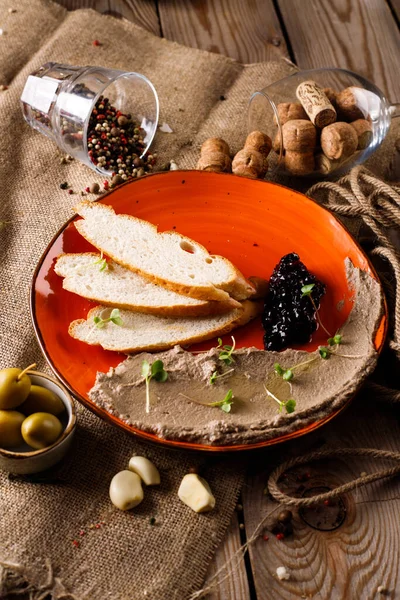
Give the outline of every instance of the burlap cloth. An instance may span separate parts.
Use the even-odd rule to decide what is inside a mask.
[[[29,582],[31,598],[44,598],[49,591],[56,598],[183,600],[202,584],[210,559],[232,516],[244,470],[236,456],[234,460],[217,460],[145,445],[105,424],[85,409],[79,407],[79,426],[73,451],[65,462],[46,483],[32,483],[0,475],[0,581],[0,598],[6,598],[9,589],[20,587],[22,581]],[[0,6],[0,22],[7,33],[0,38],[0,84],[9,85],[9,90],[0,93],[0,329],[1,333],[0,366],[24,366],[36,360],[39,370],[48,370],[35,340],[29,314],[29,288],[34,267],[54,233],[71,214],[71,209],[77,199],[59,188],[59,182],[67,181],[78,191],[100,178],[79,163],[60,164],[59,153],[53,143],[33,130],[23,120],[18,101],[25,81],[30,73],[49,60],[80,65],[101,65],[137,71],[147,75],[157,88],[161,106],[161,121],[167,121],[174,134],[158,134],[156,145],[160,164],[174,157],[182,168],[194,167],[200,142],[210,135],[222,135],[235,151],[239,148],[246,132],[246,104],[252,92],[290,73],[294,68],[285,61],[244,66],[226,57],[186,48],[153,36],[130,23],[85,10],[68,13],[62,8],[45,0],[21,0],[11,3],[3,0]],[[156,463],[163,475],[160,489],[148,490],[143,503],[132,513],[122,513],[111,507],[108,497],[109,481],[133,453],[145,454]],[[208,514],[197,516],[181,504],[176,495],[180,480],[189,467],[200,464],[216,496],[218,509]],[[375,167],[391,165],[384,150],[374,160]],[[16,13],[7,13],[10,6],[18,8]],[[102,46],[92,46],[93,39],[98,39]],[[150,517],[156,517],[155,525],[150,524]]]

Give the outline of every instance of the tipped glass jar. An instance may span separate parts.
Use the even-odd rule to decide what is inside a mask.
[[[79,160],[102,175],[110,176],[114,173],[121,174],[124,180],[135,173],[135,169],[141,166],[141,159],[147,153],[152,142],[157,128],[159,113],[159,105],[157,93],[152,83],[141,74],[100,67],[65,65],[49,62],[28,77],[21,98],[22,109],[26,121],[34,128],[54,141],[61,150]]]
[[[281,174],[304,177],[321,177],[340,174],[357,164],[363,162],[380,146],[388,131],[392,117],[399,116],[399,105],[392,105],[377,87],[359,75],[343,69],[324,68],[299,72],[278,81],[253,94],[250,100],[248,112],[248,131],[261,131],[271,137],[273,150],[268,157],[270,178],[276,179]]]

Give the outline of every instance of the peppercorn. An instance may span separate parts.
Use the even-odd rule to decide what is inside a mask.
[[[71,196],[73,193],[74,193],[72,189],[69,189],[68,192]]]
[[[134,167],[137,168],[141,167],[143,164],[143,160],[138,157],[134,159],[133,162]]]
[[[286,537],[285,536],[283,533],[277,533],[276,536],[277,539],[281,541],[282,540]]]
[[[150,517],[149,521],[150,525],[153,525],[151,526],[155,525],[156,522],[156,518],[154,517]]]
[[[92,183],[89,189],[89,192],[94,194],[98,194],[100,190],[100,187],[98,183],[97,182],[93,182],[95,183]]]
[[[67,189],[69,188],[67,187],[69,187],[67,182],[64,182],[60,184],[59,187],[64,190]]]
[[[138,169],[137,173],[137,177],[140,177],[144,175],[145,173],[144,169],[143,168],[139,168],[141,169]]]
[[[94,46],[101,46],[101,42],[100,44],[99,40],[95,39],[97,40],[95,40],[92,42]]]
[[[278,521],[282,523],[288,523],[292,520],[293,516],[292,512],[289,510],[284,510],[280,512],[277,518]]]
[[[123,181],[122,177],[118,174],[115,174],[112,178],[111,182],[113,186],[116,186],[122,183]]]
[[[119,126],[122,127],[126,127],[127,124],[128,126],[128,122],[129,122],[126,116],[122,115],[118,117],[117,121]]]

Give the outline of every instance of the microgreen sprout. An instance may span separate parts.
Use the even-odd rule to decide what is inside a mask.
[[[279,363],[275,363],[274,365],[274,369],[276,373],[280,376],[281,376],[284,381],[290,381],[292,380],[294,376],[293,371],[290,367],[290,369],[284,369]]]
[[[321,346],[320,345],[318,349],[320,357],[326,360],[329,359],[332,353],[330,349],[327,347]]]
[[[223,400],[211,403],[208,403],[207,406],[214,407],[218,407],[225,412],[228,413],[232,410],[231,409],[233,402],[233,393],[231,388],[227,393],[223,399]]]
[[[103,257],[103,251],[101,251],[101,253],[100,258],[93,263],[95,265],[100,265],[99,269],[100,271],[101,272],[107,269],[108,268],[108,264],[106,258]]]
[[[150,365],[149,361],[144,360],[142,364],[142,369],[141,373],[145,380],[146,386],[146,413],[150,413],[150,382],[152,378],[159,382],[163,382],[167,381],[168,377],[168,373],[164,370],[164,366],[162,360],[157,360]]]
[[[212,407],[216,407],[221,408],[224,412],[229,413],[233,404],[233,400],[234,396],[232,390],[230,389],[225,396],[223,400],[209,403],[204,403],[188,396],[182,393],[178,393],[188,400],[199,404],[203,406]]]
[[[327,340],[327,342],[329,346],[333,346],[340,345],[342,341],[342,336],[339,334],[335,334],[335,336],[331,337]]]
[[[268,389],[264,383],[264,388],[268,396],[269,396],[276,401],[279,405],[279,412],[282,412],[283,408],[285,408],[287,413],[289,413],[289,414],[294,412],[296,407],[296,403],[294,399],[292,398],[291,398],[286,401],[282,401],[280,400],[273,394]]]
[[[223,378],[225,377],[234,371],[234,369],[233,368],[221,374],[217,374],[219,373],[216,371],[213,372],[210,378],[209,383],[212,385],[214,385],[217,379]]]
[[[302,298],[307,296],[310,300],[315,311],[316,318],[318,322],[321,327],[329,337],[332,337],[330,333],[323,324],[319,316],[319,312],[314,300],[312,296],[312,291],[316,285],[313,283],[302,286],[301,290],[302,294]]]
[[[116,325],[121,326],[123,325],[123,321],[121,317],[120,318],[120,313],[119,309],[114,308],[111,312],[109,317],[105,319],[99,316],[95,316],[93,320],[94,320],[95,325],[98,329],[103,328],[106,323],[111,322],[115,324]]]
[[[234,357],[233,359],[232,355],[234,352],[236,345],[235,337],[231,336],[232,342],[232,346],[228,345],[222,345],[222,339],[218,337],[218,343],[217,350],[221,349],[219,353],[219,360],[221,360],[227,365],[231,365],[234,361]]]

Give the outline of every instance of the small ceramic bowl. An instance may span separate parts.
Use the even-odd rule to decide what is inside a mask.
[[[53,466],[63,458],[69,449],[75,432],[76,424],[76,416],[74,404],[71,396],[64,386],[52,377],[44,373],[36,372],[30,372],[29,375],[33,384],[42,386],[50,390],[60,398],[65,406],[65,413],[59,417],[64,427],[62,434],[55,443],[43,449],[37,450],[33,450],[27,445],[19,447],[17,451],[4,449],[0,448],[0,469],[16,474],[29,474],[41,472]]]

